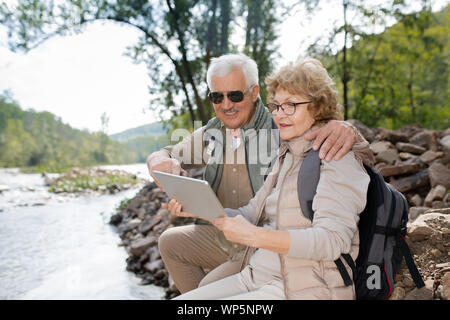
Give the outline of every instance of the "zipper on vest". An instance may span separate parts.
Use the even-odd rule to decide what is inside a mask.
[[[279,252],[278,256],[280,261],[280,271],[283,281],[284,290],[286,298],[289,299],[288,296],[288,292],[286,284],[286,280],[284,276],[285,272],[285,264],[281,254]],[[279,191],[279,195],[283,194],[281,192],[285,182],[286,178],[290,175],[295,163],[295,158],[293,154],[291,152],[292,156],[292,162],[288,170],[287,170],[283,180],[280,185]],[[276,224],[276,230],[279,230],[279,217],[280,213],[279,210],[280,200],[280,196],[279,196],[277,200],[277,207]]]
[[[242,271],[245,266],[248,265],[249,261],[249,257],[251,257],[251,255],[249,255],[249,251],[252,249],[256,249],[247,245],[245,252],[243,256],[243,259],[241,264],[240,271]],[[265,206],[266,205],[261,205],[261,209],[259,210],[257,218],[255,221],[255,225],[257,225],[259,221],[263,210],[264,210]]]
[[[246,167],[249,180],[252,192],[252,195],[255,196],[255,191],[253,186],[253,182],[250,175],[250,172],[248,160],[248,153],[245,140],[245,135],[242,135],[243,137],[244,146],[245,156]]]
[[[244,254],[240,269],[242,271],[245,266],[249,263],[249,259],[251,256],[249,253],[250,249],[255,249],[255,248],[247,246]],[[258,225],[258,223],[261,217],[263,211],[265,207],[265,203],[264,205],[261,205],[261,207],[255,220],[255,225]],[[273,190],[274,182],[276,182],[276,181],[275,178],[273,183],[272,181],[272,188]],[[276,180],[278,178],[277,176]],[[267,200],[267,195],[266,198]]]

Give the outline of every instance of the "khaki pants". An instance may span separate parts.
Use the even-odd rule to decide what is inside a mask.
[[[178,289],[182,294],[196,288],[237,273],[240,271],[241,259],[232,260],[228,260],[229,254],[220,246],[217,235],[220,231],[212,225],[186,225],[188,226],[175,227],[168,229],[161,234],[158,245],[161,256],[166,266]],[[212,270],[206,276],[205,270]]]

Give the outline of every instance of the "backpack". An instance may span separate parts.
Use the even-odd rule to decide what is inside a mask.
[[[335,262],[346,286],[355,285],[356,296],[357,300],[378,299],[388,299],[393,291],[394,287],[394,277],[397,272],[404,257],[408,268],[416,286],[420,288],[425,285],[412,257],[410,250],[405,240],[406,232],[406,225],[408,221],[408,203],[404,196],[385,181],[382,175],[373,167],[363,165],[370,177],[370,182],[368,187],[366,208],[361,212],[358,226],[360,237],[359,253],[355,262],[347,252],[343,254]],[[319,157],[319,151],[310,150],[304,159],[298,174],[297,189],[300,205],[304,215],[312,221],[314,216],[312,204],[319,180],[321,161]],[[349,275],[341,258],[352,268],[353,280]]]

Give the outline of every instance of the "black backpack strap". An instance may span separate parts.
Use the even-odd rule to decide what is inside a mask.
[[[353,276],[355,273],[356,269],[356,265],[353,259],[350,254],[346,253],[348,254],[343,254],[341,255],[350,267],[352,270]]]
[[[338,259],[334,261],[336,265],[336,266],[340,273],[344,282],[345,286],[349,286],[353,284],[353,282],[344,265],[342,261],[341,261],[339,257]]]
[[[272,170],[273,167],[278,158],[279,157],[275,157],[269,164],[269,165],[264,176],[264,179],[263,180],[265,181]]]
[[[320,176],[320,169],[321,161],[319,157],[319,150],[316,151],[311,149],[307,154],[303,161],[298,174],[297,185],[297,192],[302,212],[306,217],[312,221],[314,216],[314,212],[312,208],[312,204],[316,191]],[[352,279],[340,258],[334,261],[334,262],[343,279],[345,286],[349,286],[353,284]],[[341,255],[352,270],[353,275],[355,274],[356,266],[352,258],[349,254],[343,254]]]
[[[414,261],[410,250],[405,240],[400,232],[398,232],[396,238],[397,245],[400,249],[405,259],[406,264],[410,272],[412,278],[417,287],[417,288],[421,288],[425,286],[424,282],[416,266]]]
[[[338,258],[338,259],[334,261],[339,272],[344,282],[345,286],[349,286],[353,284],[353,282],[348,272],[340,258]],[[352,270],[352,274],[355,275],[356,270],[356,266],[354,261],[350,255],[351,254],[342,254],[341,256],[346,262],[350,267]]]
[[[298,174],[297,185],[297,191],[301,209],[303,213],[308,219],[313,220],[314,212],[312,209],[312,205],[313,199],[315,195],[320,176],[320,169],[321,161],[319,157],[319,150],[315,151],[316,150],[311,149],[307,154],[303,161]]]

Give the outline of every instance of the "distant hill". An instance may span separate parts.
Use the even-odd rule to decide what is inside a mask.
[[[136,162],[145,162],[148,155],[153,152],[156,151],[169,144],[169,140],[166,133],[166,129],[163,128],[163,124],[160,122],[155,122],[149,124],[126,130],[115,134],[109,135],[109,138],[118,142],[134,155]]]
[[[134,148],[128,148],[128,145],[111,139],[105,134],[100,132],[92,133],[75,129],[69,125],[62,122],[60,118],[49,112],[39,112],[32,110],[23,110],[18,103],[6,96],[0,95],[0,167],[29,167],[38,171],[59,172],[75,166],[82,167],[103,164],[115,164],[134,163],[143,158]],[[154,146],[147,142],[145,151],[160,148],[162,142]]]
[[[163,128],[163,124],[159,122],[156,122],[130,129],[114,134],[108,136],[115,141],[124,142],[138,137],[151,136],[156,136],[165,135],[167,131]]]
[[[169,144],[169,139],[161,123],[152,123],[109,136],[101,132],[92,133],[75,129],[62,122],[60,118],[49,112],[37,112],[33,110],[23,110],[18,103],[0,93],[0,167],[27,167],[34,171],[60,172],[73,167],[85,167],[102,164],[119,164],[145,162],[149,154],[160,149]]]

